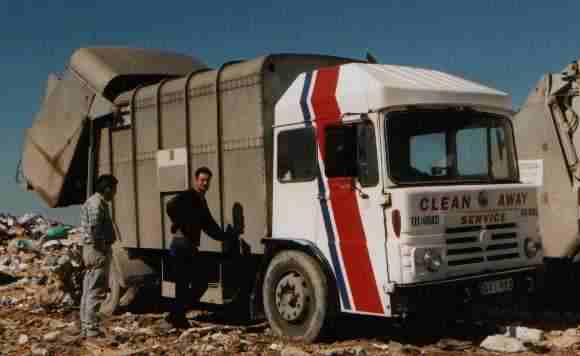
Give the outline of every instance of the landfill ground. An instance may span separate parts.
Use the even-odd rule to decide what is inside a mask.
[[[167,302],[144,289],[134,304],[116,315],[104,318],[102,322],[103,337],[96,339],[83,338],[79,333],[78,313],[79,285],[83,271],[79,262],[80,250],[78,230],[73,227],[66,227],[66,235],[59,224],[37,216],[15,217],[0,214],[0,355],[282,355],[286,356],[321,355],[329,356],[400,355],[498,355],[507,354],[530,355],[544,354],[555,355],[580,355],[580,313],[555,311],[551,308],[525,308],[514,304],[501,306],[478,306],[457,314],[452,320],[425,316],[404,320],[391,320],[367,317],[343,316],[333,325],[333,332],[323,341],[312,344],[305,344],[274,336],[266,322],[249,322],[237,319],[230,312],[223,310],[192,310],[187,314],[191,327],[185,330],[172,329],[164,321],[167,308]]]

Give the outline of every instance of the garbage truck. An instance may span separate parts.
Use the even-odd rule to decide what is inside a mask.
[[[579,230],[580,226],[580,176],[579,135],[577,131],[580,123],[580,60],[575,60],[558,72],[544,74],[530,92],[526,100],[520,109],[514,116],[515,135],[518,148],[518,157],[523,181],[538,188],[539,231],[543,239],[545,266],[545,299],[561,306],[572,307],[580,295],[578,287],[580,240]]]
[[[231,223],[240,234],[235,243],[221,243],[202,236],[199,255],[204,274],[209,282],[200,302],[207,304],[245,306],[253,318],[265,317],[276,334],[311,342],[329,330],[337,316],[344,313],[396,318],[473,300],[490,300],[502,296],[523,296],[533,291],[544,251],[538,225],[537,187],[520,183],[509,94],[440,71],[313,54],[272,54],[250,60],[228,61],[215,70],[188,56],[148,50],[122,48],[82,48],[74,52],[63,76],[50,78],[47,93],[32,127],[27,130],[21,168],[27,186],[52,207],[80,204],[94,191],[95,176],[109,172],[119,178],[118,191],[110,206],[119,241],[115,244],[109,301],[117,306],[121,290],[152,276],[160,281],[160,295],[174,297],[174,284],[168,264],[168,248],[173,238],[166,203],[178,193],[192,188],[195,169],[207,165],[214,173],[212,188],[207,195],[210,211],[222,227]]]

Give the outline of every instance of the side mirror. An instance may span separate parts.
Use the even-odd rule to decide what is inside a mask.
[[[356,161],[357,159],[357,177],[363,186],[375,184],[378,180],[377,159],[377,154],[376,143],[373,126],[370,122],[367,115],[366,120],[357,125],[357,136],[356,140],[357,150]]]
[[[359,177],[368,175],[368,148],[369,134],[368,125],[363,123],[358,125],[357,126],[357,176]]]

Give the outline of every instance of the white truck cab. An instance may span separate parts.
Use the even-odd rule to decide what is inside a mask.
[[[510,98],[505,93],[437,71],[407,67],[361,63],[352,63],[301,74],[276,105],[274,134],[273,239],[298,240],[316,250],[330,272],[340,312],[386,316],[402,315],[424,304],[437,308],[433,301],[437,293],[461,299],[506,293],[528,293],[533,287],[537,268],[542,262],[542,247],[538,228],[536,188],[520,183],[512,128]],[[299,277],[287,277],[282,276],[264,288],[266,300],[268,289],[275,291],[276,301],[270,312],[265,301],[266,314],[278,313],[281,327],[288,329],[304,308],[290,302],[308,299],[309,292]]]

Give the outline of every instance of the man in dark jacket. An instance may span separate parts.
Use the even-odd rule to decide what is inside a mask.
[[[204,273],[203,266],[199,266],[199,260],[196,256],[200,242],[200,236],[202,230],[213,239],[223,241],[236,238],[230,227],[225,233],[215,221],[209,210],[205,196],[210,187],[212,172],[206,167],[201,167],[195,171],[194,188],[179,194],[167,204],[167,212],[172,221],[171,231],[175,234],[170,247],[170,256],[169,261],[174,275],[176,286],[176,297],[167,321],[175,327],[188,328],[189,324],[185,315],[188,300],[196,300],[200,298],[207,288],[207,277]],[[191,283],[194,287],[189,289]]]

